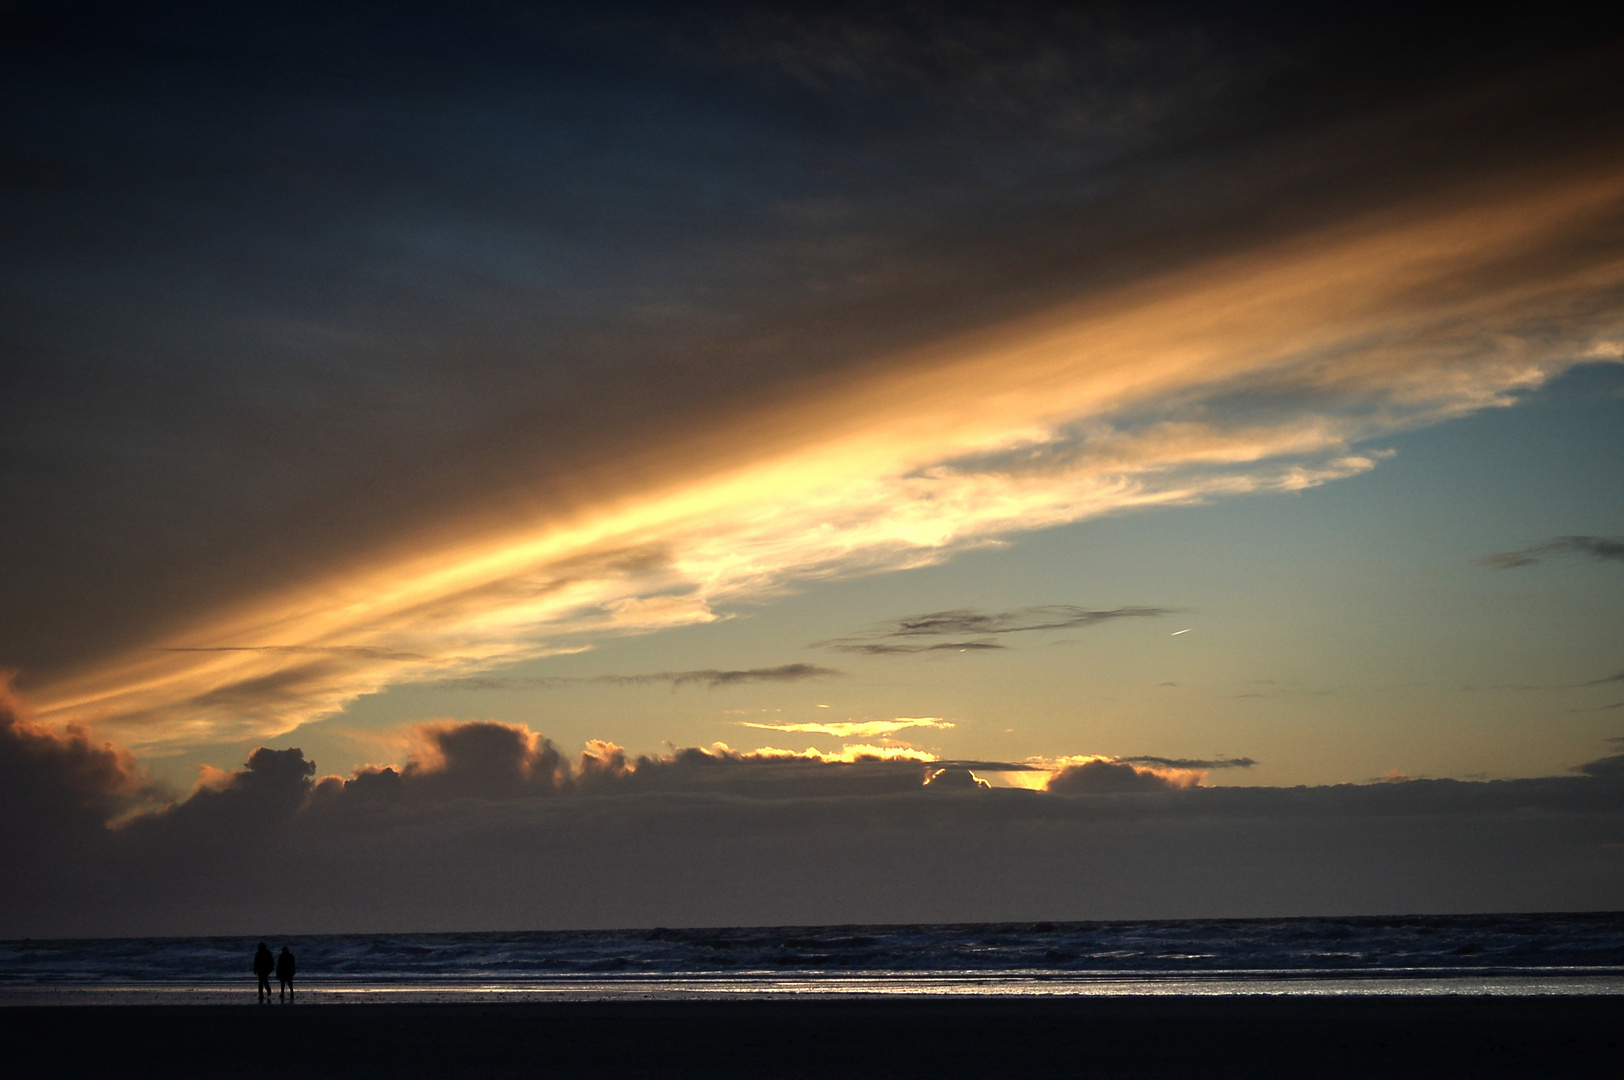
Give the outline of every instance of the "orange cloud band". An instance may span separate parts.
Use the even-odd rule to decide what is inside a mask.
[[[1624,215],[1624,170],[1614,166],[1463,192],[1203,264],[902,356],[876,359],[862,373],[781,393],[702,440],[661,448],[566,511],[467,522],[365,564],[313,575],[309,583],[200,620],[182,632],[38,688],[33,695],[42,720],[89,723],[145,749],[229,737],[272,737],[392,684],[458,676],[529,658],[588,647],[594,633],[646,631],[716,618],[718,605],[791,588],[797,580],[920,565],[1003,535],[1128,508],[1311,486],[1373,468],[1381,455],[1354,447],[1380,435],[1502,404],[1576,363],[1624,354],[1624,251],[1595,238],[1616,235]]]

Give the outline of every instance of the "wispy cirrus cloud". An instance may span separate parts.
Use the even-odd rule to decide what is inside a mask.
[[[418,663],[435,659],[423,653],[399,651],[366,646],[248,645],[227,645],[223,646],[163,646],[160,651],[174,653],[268,653],[292,656],[342,657],[357,657],[369,659]]]
[[[952,652],[997,651],[1005,649],[1005,645],[994,641],[978,640],[904,644],[894,643],[835,640],[817,644],[840,651],[873,655],[901,655],[934,652]]]
[[[1254,767],[1258,762],[1248,757],[1202,759],[1172,758],[1146,755],[1122,757],[1115,760],[1132,764],[1184,770],[1210,770]]]
[[[1171,613],[1171,609],[1152,607],[1128,607],[1099,610],[1070,605],[1046,605],[995,613],[958,610],[931,613],[899,619],[885,632],[890,636],[970,634],[999,634],[1070,629],[1125,618],[1157,617]]]
[[[749,683],[784,683],[816,678],[839,677],[845,673],[835,669],[804,663],[792,663],[773,667],[742,669],[698,669],[628,675],[609,674],[581,677],[473,677],[436,681],[437,686],[455,689],[478,690],[507,690],[595,685],[632,686],[666,684],[676,687],[700,683],[711,688]]]
[[[957,609],[904,617],[879,625],[860,635],[817,642],[814,647],[874,655],[902,654],[942,651],[999,650],[1007,647],[991,638],[997,635],[1075,629],[1120,619],[1161,617],[1174,610],[1156,607],[1127,607],[1111,609],[1090,609],[1073,605],[1042,605],[994,613]],[[917,640],[944,637],[957,639],[964,635],[981,635],[975,638],[943,641]]]
[[[1605,562],[1624,562],[1624,538],[1573,535],[1554,538],[1519,550],[1483,556],[1475,561],[1480,565],[1499,570],[1507,570],[1533,565],[1552,558],[1579,556]]]

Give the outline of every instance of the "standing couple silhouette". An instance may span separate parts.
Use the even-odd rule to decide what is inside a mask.
[[[254,971],[258,981],[258,1002],[269,1003],[271,994],[268,978],[274,971],[280,983],[278,1000],[292,1002],[294,993],[292,984],[296,970],[295,957],[285,945],[279,956],[274,957],[265,942],[260,942],[254,958]]]

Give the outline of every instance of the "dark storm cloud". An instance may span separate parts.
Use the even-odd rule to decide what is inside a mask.
[[[710,688],[756,682],[794,682],[814,678],[841,677],[844,673],[835,669],[804,663],[792,663],[772,667],[745,669],[703,669],[630,675],[604,675],[584,677],[479,677],[439,681],[435,685],[442,688],[480,690],[506,690],[536,688],[555,688],[584,685],[639,685],[668,684],[674,687],[692,684],[703,684]]]
[[[1604,537],[1575,535],[1559,537],[1516,551],[1487,555],[1476,560],[1479,564],[1493,569],[1504,570],[1534,565],[1546,559],[1567,556],[1585,556],[1598,561],[1624,562],[1624,539]]]
[[[963,609],[935,612],[901,618],[875,627],[861,635],[815,643],[816,647],[874,655],[901,654],[935,651],[963,651],[1007,648],[1002,644],[988,639],[938,642],[915,642],[909,639],[964,635],[991,635],[1075,629],[1120,619],[1161,617],[1173,613],[1173,609],[1154,607],[1128,607],[1098,610],[1071,605],[1044,605],[993,613]]]

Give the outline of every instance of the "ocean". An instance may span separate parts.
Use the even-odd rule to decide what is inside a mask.
[[[512,1000],[898,994],[932,995],[1291,994],[1624,994],[1624,912],[1608,913],[1022,923],[396,934],[263,935],[274,951],[289,945],[299,960],[298,988],[308,1001]],[[252,999],[251,959],[259,937],[224,936],[0,941],[0,1002],[197,1001]]]

